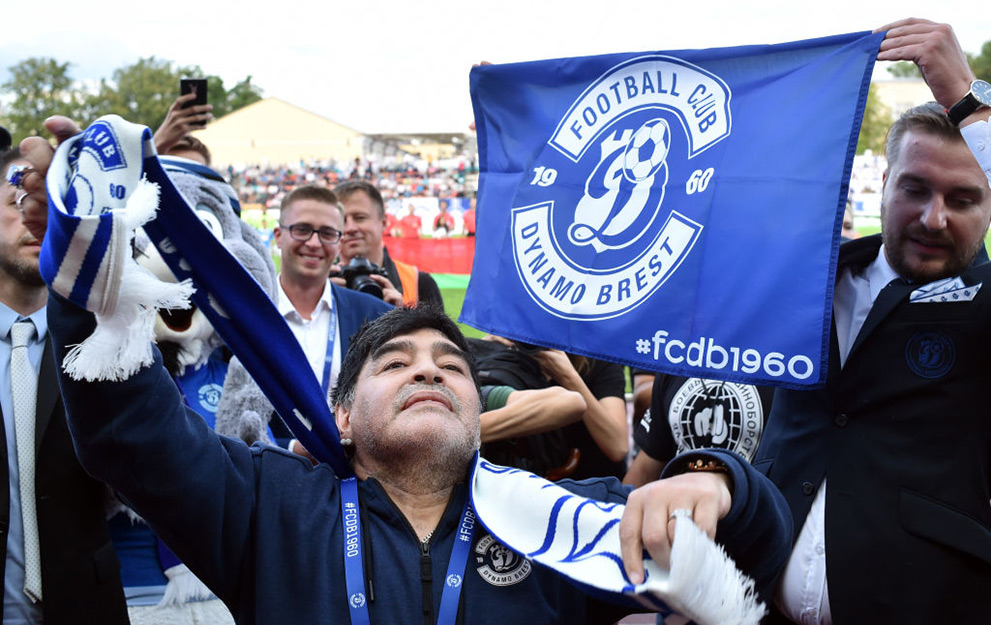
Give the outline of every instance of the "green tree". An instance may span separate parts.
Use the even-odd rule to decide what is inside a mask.
[[[87,99],[87,119],[113,112],[133,122],[155,129],[164,121],[169,107],[179,94],[179,81],[181,77],[202,78],[203,73],[198,66],[176,67],[169,61],[158,59],[153,56],[140,59],[136,63],[115,70],[110,80],[102,79],[98,92]]]
[[[213,106],[213,114],[216,119],[230,112],[229,106],[227,102],[227,93],[223,81],[219,76],[212,75],[207,77],[207,102]]]
[[[227,92],[227,101],[231,113],[245,106],[249,105],[262,99],[262,89],[256,85],[252,84],[252,76],[248,75],[247,77],[237,83],[231,90]]]
[[[12,77],[1,86],[7,92],[13,94],[14,98],[5,109],[6,124],[14,138],[15,143],[28,136],[44,134],[43,122],[48,117],[54,114],[74,116],[78,114],[82,99],[78,90],[73,88],[73,81],[69,73],[70,62],[60,63],[53,58],[36,57],[26,59],[8,68]]]
[[[85,123],[105,114],[115,113],[130,121],[148,126],[154,130],[164,121],[168,109],[179,93],[179,79],[184,78],[203,78],[205,73],[197,66],[181,66],[152,56],[115,70],[110,78],[102,78],[95,92],[87,93],[72,79],[69,72],[70,64],[43,57],[26,59],[9,68],[12,77],[1,87],[14,98],[4,109],[0,122],[9,129],[16,142],[30,135],[44,135],[43,121],[53,114],[65,115]],[[261,99],[261,89],[252,83],[250,74],[227,91],[220,76],[206,76],[208,83],[208,100],[214,107],[214,117],[220,117]]]
[[[888,128],[893,121],[890,109],[881,102],[877,95],[873,83],[869,90],[859,137],[856,150],[857,154],[862,154],[868,149],[876,153],[882,153],[884,139]]]
[[[226,90],[222,79],[218,76],[211,75],[206,77],[208,82],[208,101],[213,107],[213,117],[219,118],[247,105],[255,102],[261,99],[262,89],[252,84],[250,75],[237,83],[230,90]]]
[[[922,75],[918,67],[915,63],[908,61],[898,61],[888,66],[887,71],[893,76],[897,78],[922,78]]]
[[[967,55],[971,67],[977,77],[987,81],[991,81],[991,39],[983,44],[980,54],[975,56],[970,54]]]
[[[226,90],[222,79],[215,75],[206,76],[199,66],[177,66],[169,61],[148,57],[128,66],[115,70],[110,80],[101,80],[99,91],[86,100],[86,118],[94,118],[102,114],[115,113],[133,122],[146,125],[155,130],[164,121],[169,107],[179,94],[179,82],[181,78],[207,78],[208,102],[214,106],[213,115],[218,118],[259,99],[261,91],[257,86],[251,84],[250,76],[237,83],[230,91]]]

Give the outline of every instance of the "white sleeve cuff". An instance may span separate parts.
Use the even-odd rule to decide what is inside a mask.
[[[986,120],[981,120],[970,124],[961,128],[961,134],[987,177],[991,182],[991,123]]]

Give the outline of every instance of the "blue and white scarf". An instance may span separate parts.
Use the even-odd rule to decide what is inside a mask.
[[[92,336],[66,357],[66,373],[78,379],[124,379],[152,361],[151,343],[154,316],[159,308],[181,308],[192,292],[192,298],[256,380],[295,435],[314,456],[330,464],[339,476],[351,474],[332,416],[299,345],[268,296],[202,222],[165,173],[157,157],[150,129],[107,115],[59,146],[48,174],[49,220],[40,260],[42,275],[54,291],[96,314],[98,327]],[[141,225],[181,284],[161,282],[131,259],[130,241],[135,228]]]
[[[496,539],[528,558],[561,573],[594,595],[615,601],[619,596],[633,600],[645,609],[666,615],[675,612],[702,624],[757,624],[764,615],[764,606],[757,600],[754,582],[738,571],[730,558],[693,523],[688,510],[675,510],[676,526],[668,571],[645,555],[645,581],[638,585],[632,585],[626,576],[620,552],[619,526],[624,505],[604,503],[579,496],[555,484],[525,471],[494,465],[477,456],[471,483],[472,503],[480,521]]]

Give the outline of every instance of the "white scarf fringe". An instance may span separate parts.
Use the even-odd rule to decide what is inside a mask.
[[[95,381],[100,380],[119,381],[127,378],[153,361],[151,345],[154,339],[154,322],[158,309],[167,308],[187,309],[194,288],[191,282],[171,283],[161,281],[149,271],[139,266],[131,256],[130,246],[136,229],[154,218],[158,207],[159,191],[157,184],[142,180],[128,200],[124,210],[115,210],[112,241],[108,262],[123,262],[120,284],[107,284],[108,293],[119,292],[115,302],[108,306],[103,314],[96,314],[97,327],[91,336],[68,351],[63,363],[66,373],[76,380]]]
[[[669,606],[677,612],[690,618],[700,625],[757,625],[765,613],[764,605],[758,601],[753,580],[742,574],[722,548],[711,541],[705,533],[694,524],[687,510],[677,510],[674,542],[672,546],[670,572],[667,591],[664,597]]]

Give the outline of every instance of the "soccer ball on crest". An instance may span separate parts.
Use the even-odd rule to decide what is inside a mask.
[[[670,129],[665,119],[654,119],[643,124],[634,134],[627,145],[624,154],[624,177],[633,182],[641,182],[654,175],[664,163],[670,147]]]

